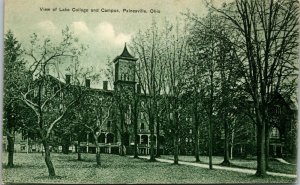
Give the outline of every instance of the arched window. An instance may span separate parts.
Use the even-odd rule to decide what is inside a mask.
[[[107,143],[113,143],[114,141],[114,134],[110,133],[108,133],[107,136]]]
[[[105,134],[103,133],[101,133],[98,139],[98,142],[101,143],[105,143]]]

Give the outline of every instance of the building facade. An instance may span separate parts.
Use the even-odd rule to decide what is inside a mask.
[[[150,137],[149,118],[147,108],[149,101],[149,96],[141,92],[141,88],[136,79],[136,63],[138,59],[132,56],[125,45],[123,52],[113,60],[114,66],[114,87],[112,90],[108,89],[108,81],[103,81],[103,89],[95,89],[90,87],[91,81],[86,78],[84,91],[87,91],[87,95],[92,95],[103,101],[108,99],[112,100],[113,107],[110,110],[107,105],[102,107],[103,111],[109,112],[109,116],[99,131],[98,143],[100,144],[100,153],[119,154],[122,148],[126,154],[133,154],[135,139],[135,132],[134,123],[135,117],[137,122],[137,146],[139,155],[148,155],[150,151]],[[291,103],[286,100],[278,93],[276,93],[270,109],[270,156],[281,156],[295,152],[295,143],[290,142],[291,133],[296,124],[297,109]],[[50,142],[51,150],[55,152],[63,152],[65,149],[68,152],[75,152],[96,153],[96,148],[95,139],[90,131],[83,131],[79,136],[69,135],[63,137],[57,133],[53,133]],[[160,145],[159,149],[161,154],[173,154],[173,149],[172,136],[171,132],[169,133],[170,128],[166,127],[170,121],[168,110],[166,110],[163,116],[158,121],[161,126],[158,133],[155,124],[154,129],[155,151],[159,141]],[[185,155],[192,155],[194,152],[194,143],[192,117],[186,110],[181,121],[184,122],[180,138],[180,154]],[[24,133],[18,133],[15,139],[15,152],[42,152],[43,148],[39,141],[34,138],[24,137]],[[249,148],[249,153],[253,153],[253,147],[247,143],[242,143],[236,142],[234,154],[242,157]],[[214,134],[219,142],[215,144],[215,155],[222,155],[223,149],[222,133],[219,128]],[[71,83],[71,76],[66,74],[66,79],[64,83],[51,76],[51,87],[55,90],[56,83],[63,83],[60,85],[67,85]],[[207,142],[203,140],[202,153],[206,156],[205,149]],[[6,140],[4,137],[3,148],[6,148]],[[159,98],[165,98],[163,94]]]

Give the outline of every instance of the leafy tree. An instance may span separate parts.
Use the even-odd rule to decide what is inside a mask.
[[[22,124],[19,119],[16,118],[21,116],[18,115],[20,106],[20,91],[23,90],[28,81],[28,75],[25,68],[25,64],[22,56],[23,52],[21,45],[17,40],[12,32],[13,31],[9,31],[5,34],[4,43],[4,107],[4,123],[3,128],[8,141],[8,167],[13,167],[14,142],[15,132],[21,128]]]

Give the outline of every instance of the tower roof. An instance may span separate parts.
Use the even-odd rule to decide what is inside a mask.
[[[133,58],[135,58],[128,52],[127,47],[125,42],[125,46],[121,55],[120,56],[120,57]]]
[[[127,48],[126,44],[126,42],[122,53],[120,53],[122,54],[118,56],[112,61],[114,62],[118,59],[125,59],[135,61],[138,59],[134,57],[129,53],[129,52]]]

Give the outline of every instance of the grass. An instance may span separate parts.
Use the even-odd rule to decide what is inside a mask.
[[[290,174],[296,174],[297,172],[297,166],[293,164],[286,164],[279,162],[275,160],[271,160],[269,161],[269,165],[270,169],[267,171],[274,172]],[[230,161],[233,167],[245,168],[250,169],[256,169],[257,164],[256,160],[252,159],[253,160],[245,159],[234,159]],[[179,156],[179,160],[189,162],[195,162],[195,157],[193,156]],[[213,156],[213,164],[217,165],[222,163],[223,159],[223,157],[219,156]],[[208,164],[209,158],[208,160],[208,156],[200,156],[200,163],[207,164]],[[162,155],[161,158],[165,159],[169,159],[173,160],[173,156],[167,155]]]
[[[268,176],[264,178],[259,178],[253,175],[227,171],[217,170],[210,170],[191,166],[179,165],[175,165],[166,163],[154,162],[148,162],[147,160],[139,159],[135,159],[128,157],[123,157],[116,155],[101,154],[102,166],[98,168],[95,164],[95,154],[82,154],[83,161],[76,161],[76,154],[62,155],[64,154],[52,154],[52,158],[58,177],[52,178],[48,177],[47,169],[42,155],[39,153],[24,154],[26,153],[17,153],[14,158],[15,168],[6,168],[5,165],[7,161],[7,154],[3,154],[3,181],[7,183],[106,183],[161,183],[215,183],[292,183],[296,181],[296,179]]]

